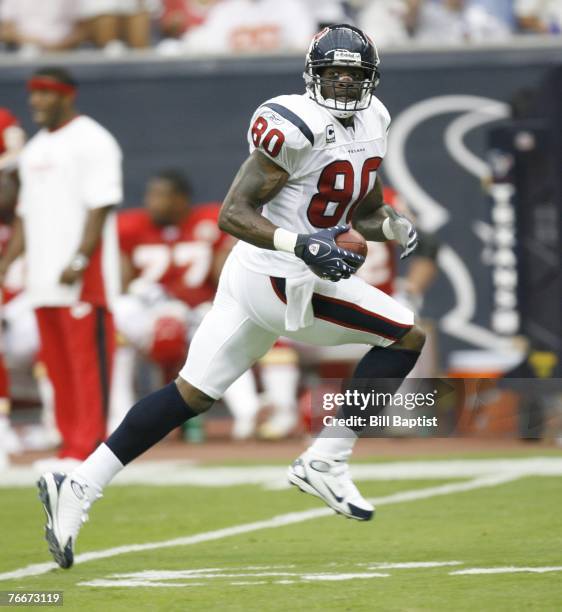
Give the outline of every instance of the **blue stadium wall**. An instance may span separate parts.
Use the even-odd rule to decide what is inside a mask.
[[[443,273],[429,295],[423,313],[440,321],[442,356],[456,348],[494,348],[501,339],[491,327],[492,273],[486,258],[486,226],[490,219],[490,202],[482,189],[479,176],[485,156],[488,129],[509,112],[506,104],[521,87],[538,87],[551,67],[562,61],[561,47],[441,52],[396,53],[383,55],[381,84],[377,92],[393,116],[391,148],[383,165],[385,179],[404,190],[423,227],[437,231],[444,245]],[[196,201],[222,200],[234,174],[247,153],[246,130],[254,109],[265,99],[283,93],[302,93],[302,58],[284,57],[191,60],[162,60],[151,56],[100,63],[89,55],[62,60],[80,81],[79,108],[108,127],[120,141],[125,155],[126,207],[140,205],[145,181],[151,173],[165,167],[183,167],[193,183]],[[36,66],[32,63],[9,64],[6,57],[0,61],[0,104],[15,111],[30,134],[34,131],[28,112],[24,82]]]

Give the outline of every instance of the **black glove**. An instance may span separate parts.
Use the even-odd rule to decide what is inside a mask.
[[[296,255],[300,258],[321,278],[336,282],[343,278],[348,278],[357,271],[364,261],[365,257],[337,246],[335,242],[336,236],[348,230],[350,226],[336,226],[311,234],[299,234],[294,250]]]

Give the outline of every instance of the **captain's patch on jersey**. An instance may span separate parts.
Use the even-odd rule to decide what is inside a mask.
[[[328,144],[335,143],[336,139],[335,129],[333,124],[330,124],[326,126],[326,143]]]

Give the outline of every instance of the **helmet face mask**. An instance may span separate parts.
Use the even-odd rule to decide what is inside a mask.
[[[335,117],[341,119],[351,117],[355,112],[363,110],[369,107],[374,89],[378,86],[380,76],[378,66],[380,61],[374,43],[357,28],[347,25],[328,26],[314,37],[307,54],[304,77],[308,94],[316,103],[325,108]],[[337,73],[337,67],[346,67],[341,70],[347,74],[357,74],[358,69],[362,70],[363,78],[357,81],[355,76],[343,82]],[[333,73],[327,77],[323,76],[327,71]],[[325,70],[333,67],[332,71]]]

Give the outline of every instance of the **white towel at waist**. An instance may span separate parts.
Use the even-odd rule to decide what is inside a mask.
[[[312,325],[314,316],[311,301],[317,278],[311,270],[306,270],[300,275],[286,279],[286,285],[285,289],[286,293],[287,305],[285,316],[285,324],[287,331],[295,331]]]

